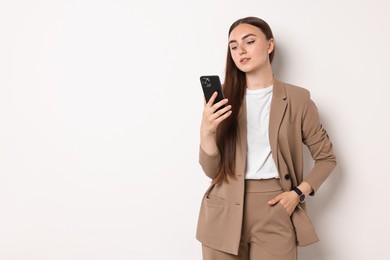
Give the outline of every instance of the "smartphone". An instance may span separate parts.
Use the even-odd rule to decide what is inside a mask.
[[[212,75],[210,76],[201,76],[200,79],[203,91],[206,101],[207,102],[209,101],[213,93],[217,91],[218,94],[216,100],[215,98],[214,104],[224,99],[224,96],[222,90],[221,83],[218,75]],[[217,111],[225,107],[225,105],[222,105],[221,107],[217,109]]]

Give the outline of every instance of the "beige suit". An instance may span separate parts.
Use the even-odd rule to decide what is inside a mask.
[[[317,108],[310,98],[310,93],[305,89],[281,82],[274,78],[273,96],[270,113],[269,132],[269,139],[274,160],[278,168],[281,186],[284,191],[290,191],[292,186],[297,186],[303,181],[309,183],[314,190],[313,195],[329,175],[336,165],[336,161],[329,138],[319,119]],[[196,237],[204,245],[225,252],[237,255],[239,247],[243,216],[244,192],[245,186],[246,144],[246,109],[245,99],[239,113],[239,120],[238,137],[236,147],[236,161],[235,178],[228,176],[229,184],[225,183],[218,185],[211,184],[205,193],[202,200],[197,228]],[[299,204],[291,217],[295,232],[298,245],[303,246],[316,242],[318,238],[313,225],[305,209],[305,204]],[[212,179],[216,178],[220,157],[219,152],[209,156],[200,147],[199,161],[206,175]],[[303,178],[303,149],[302,142],[307,146],[315,162],[313,169]],[[217,205],[224,209],[216,211],[212,209]]]

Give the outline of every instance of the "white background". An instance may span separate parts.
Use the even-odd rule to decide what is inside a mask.
[[[0,260],[115,259],[158,259],[201,260],[201,245],[194,237],[201,198],[210,181],[203,173],[198,163],[199,128],[203,106],[203,98],[199,80],[200,75],[217,74],[223,78],[227,45],[227,29],[236,19],[251,15],[265,19],[274,31],[277,46],[274,72],[281,80],[310,89],[334,145],[339,165],[314,198],[309,198],[309,210],[321,239],[320,243],[300,249],[300,259],[310,260],[389,259],[389,153],[389,91],[390,2],[386,0],[334,1],[153,1],[84,0],[40,1],[0,0]]]

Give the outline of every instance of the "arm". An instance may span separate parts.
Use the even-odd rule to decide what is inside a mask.
[[[302,141],[308,148],[312,157],[315,161],[315,165],[306,178],[299,184],[298,188],[306,195],[314,195],[314,194],[329,175],[336,165],[336,158],[333,152],[332,145],[327,134],[320,121],[318,111],[313,101],[309,99],[305,107],[302,119]],[[289,191],[281,194],[270,200],[268,204],[273,205],[280,201],[290,216],[299,202],[298,194],[293,191]]]
[[[311,186],[312,190],[309,194],[313,196],[320,186],[330,174],[336,165],[336,158],[333,152],[332,144],[327,134],[320,121],[317,108],[312,100],[309,100],[306,106],[302,120],[302,136],[303,142],[308,148],[315,163],[315,165],[303,181],[307,183]]]
[[[219,111],[215,111],[224,104],[227,104],[228,100],[224,99],[221,101],[213,105],[214,102],[217,96],[217,92],[215,92],[210,99],[208,103],[205,104],[202,119],[200,135],[199,162],[206,175],[212,179],[216,177],[218,173],[219,164],[220,160],[220,154],[216,142],[216,130],[219,124],[224,120],[231,115],[231,106],[229,105]]]

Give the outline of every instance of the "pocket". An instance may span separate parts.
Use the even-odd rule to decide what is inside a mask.
[[[276,205],[279,210],[280,214],[283,215],[291,224],[291,218],[287,211],[279,201]]]
[[[224,207],[226,203],[225,199],[222,198],[214,195],[206,194],[204,199],[207,206]]]
[[[290,217],[287,211],[279,201],[277,204],[279,208],[286,216]]]

